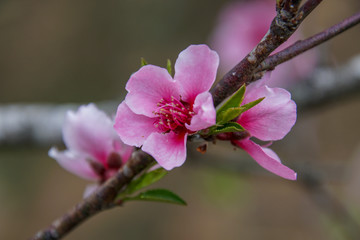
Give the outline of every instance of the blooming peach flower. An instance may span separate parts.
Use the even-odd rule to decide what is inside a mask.
[[[243,149],[260,165],[269,171],[274,173],[284,178],[292,180],[296,180],[296,173],[292,170],[282,164],[278,156],[271,149],[261,146],[250,139],[252,136],[263,141],[274,141],[282,139],[290,130],[296,121],[296,104],[291,98],[290,93],[284,89],[280,88],[270,88],[264,84],[264,80],[252,84],[247,88],[242,105],[249,103],[265,96],[265,99],[257,105],[245,112],[241,114],[237,121],[242,126],[245,128],[248,134],[244,139],[233,139],[231,143]]]
[[[268,30],[272,20],[276,16],[275,5],[275,1],[265,0],[254,0],[245,2],[233,2],[229,4],[222,10],[210,41],[212,46],[218,53],[220,57],[220,72],[225,73],[230,70],[251,51],[262,38]],[[289,87],[297,81],[309,75],[314,68],[316,61],[316,52],[312,50],[298,56],[292,60],[279,65],[275,70],[271,71],[271,76],[267,84],[268,86],[285,87]],[[301,34],[298,29],[290,38],[290,39],[280,46],[274,53],[284,49],[302,38]]]
[[[68,110],[63,127],[63,137],[67,150],[60,151],[53,147],[49,151],[49,156],[53,158],[65,169],[83,178],[91,180],[97,180],[101,183],[116,173],[119,168],[129,159],[133,150],[133,147],[125,145],[120,139],[113,128],[113,122],[105,113],[96,108],[95,104],[90,104],[85,106],[81,106],[76,113]]]
[[[131,76],[126,86],[128,93],[124,101],[119,105],[114,126],[120,137],[126,144],[140,147],[155,158],[159,165],[168,170],[182,165],[186,158],[186,141],[188,135],[216,124],[216,114],[211,94],[208,91],[214,82],[219,61],[217,53],[211,50],[205,45],[191,45],[179,54],[175,64],[175,74],[173,79],[166,69],[151,65],[146,65],[141,68]]]

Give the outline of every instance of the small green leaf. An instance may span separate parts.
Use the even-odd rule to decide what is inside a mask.
[[[154,183],[158,181],[162,178],[169,172],[162,168],[159,168],[144,174],[138,178],[134,180],[127,186],[126,190],[119,195],[120,196],[124,196],[129,195],[137,191]]]
[[[245,84],[237,91],[221,106],[217,110],[216,119],[217,117],[217,123],[222,122],[227,122],[221,117],[223,117],[222,112],[223,112],[230,108],[238,108],[242,102],[244,98],[244,93],[245,95],[246,88]]]
[[[244,112],[255,106],[261,102],[261,101],[265,99],[265,97],[261,98],[260,98],[256,100],[246,104],[240,107],[244,109],[243,110],[242,112]]]
[[[230,121],[237,117],[243,112],[243,108],[241,107],[231,107],[220,113],[219,114],[217,118],[218,119],[217,124],[222,124]]]
[[[187,204],[184,200],[174,193],[168,190],[164,189],[154,189],[143,192],[138,195],[134,197],[129,197],[124,199],[123,201],[139,200],[146,201],[164,202],[169,203],[182,205],[186,206]]]
[[[223,126],[218,126],[217,128],[212,130],[211,133],[212,134],[216,134],[228,132],[238,132],[245,131],[245,129],[239,124],[235,122],[228,122],[222,125]]]
[[[172,75],[172,64],[170,59],[167,59],[167,66],[166,67],[169,74]]]
[[[246,104],[240,107],[232,107],[225,110],[219,113],[217,117],[217,124],[220,125],[230,121],[237,117],[242,113],[246,111],[260,103],[265,97],[261,98],[260,98],[252,102]]]
[[[148,63],[145,59],[141,57],[141,67],[144,67],[142,66],[148,65]]]

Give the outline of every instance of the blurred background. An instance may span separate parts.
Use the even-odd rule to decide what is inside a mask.
[[[196,143],[188,147],[189,158],[183,167],[174,170],[154,187],[167,187],[189,202],[187,207],[145,202],[131,202],[122,207],[102,213],[90,219],[64,238],[69,240],[82,239],[255,239],[279,240],[292,239],[359,239],[360,201],[360,94],[353,95],[319,106],[299,109],[297,123],[285,139],[272,145],[285,164],[298,172],[298,181],[292,182],[266,172],[239,149],[234,150],[230,144],[222,142],[208,146],[208,153],[203,155],[195,151]],[[165,66],[168,58],[175,62],[178,53],[191,44],[209,43],[221,9],[231,1],[210,1],[137,0],[129,1],[69,0],[58,1],[12,0],[1,0],[0,7],[0,105],[50,103],[54,104],[99,102],[110,100],[122,101],[126,93],[124,87],[130,75],[140,67],[140,56],[155,65]],[[51,145],[63,146],[61,141],[40,145],[30,142],[15,144],[7,143],[0,145],[0,239],[26,239],[48,225],[80,200],[87,182],[65,171],[46,154]],[[302,32],[306,38],[335,24],[360,10],[359,0],[326,0],[303,23]],[[334,68],[341,67],[360,53],[360,28],[357,26],[318,48],[319,59],[316,65]]]

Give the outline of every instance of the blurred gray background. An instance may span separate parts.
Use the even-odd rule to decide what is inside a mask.
[[[145,202],[131,202],[122,207],[99,214],[83,224],[64,239],[109,239],[264,239],[268,240],[305,239],[350,239],[358,230],[354,229],[360,218],[360,126],[360,96],[356,95],[340,101],[299,113],[297,123],[290,134],[282,141],[275,143],[272,148],[278,153],[284,163],[298,172],[299,180],[295,182],[287,181],[266,172],[238,148],[235,152],[230,144],[222,143],[208,146],[208,154],[202,155],[195,151],[196,143],[189,146],[189,158],[184,166],[171,172],[166,179],[159,182],[155,187],[167,187],[182,196],[188,203],[187,207]],[[130,75],[139,68],[141,56],[154,65],[165,66],[167,58],[175,61],[179,52],[191,44],[206,43],[214,26],[218,12],[227,1],[189,1],[157,0],[153,1],[135,0],[131,1],[65,0],[59,1],[1,0],[0,8],[0,103],[83,103],[110,100],[122,100],[126,94],[124,87]],[[46,155],[50,146],[40,147],[30,144],[0,146],[0,239],[26,239],[58,217],[80,200],[87,182],[65,171]],[[360,10],[359,0],[336,1],[328,0],[322,3],[303,24],[304,36],[310,36],[336,23]],[[358,26],[332,40],[320,49],[326,56],[326,64],[336,67],[341,65],[360,53],[360,31]]]

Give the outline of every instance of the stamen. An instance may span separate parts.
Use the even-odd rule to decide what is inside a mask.
[[[177,99],[172,95],[170,101],[162,99],[157,103],[157,107],[153,113],[157,118],[154,123],[154,126],[164,133],[171,131],[183,129],[183,130],[187,131],[185,124],[190,124],[192,116],[194,115],[194,113],[187,103]]]

